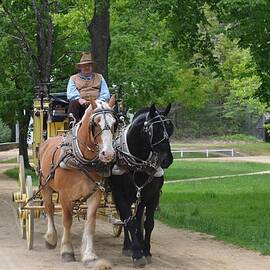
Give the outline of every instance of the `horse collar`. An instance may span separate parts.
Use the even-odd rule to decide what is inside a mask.
[[[78,131],[81,126],[82,123],[80,121],[78,124],[77,123],[73,129],[72,127],[72,147],[73,153],[76,159],[77,159],[81,162],[85,164],[88,164],[98,160],[98,158],[96,155],[94,159],[90,160],[85,159],[83,155],[79,146]]]
[[[120,135],[120,136],[117,142],[116,141],[119,158],[124,161],[124,165],[128,166],[128,169],[134,171],[134,170],[139,171],[146,172],[146,173],[151,175],[152,173],[157,171],[159,166],[158,163],[158,157],[156,152],[152,151],[150,151],[148,158],[145,160],[142,159],[137,157],[130,153],[130,152],[127,141],[127,134],[131,124],[126,127],[126,128]]]
[[[149,141],[151,149],[152,149],[157,145],[164,141],[169,139],[169,136],[165,126],[164,122],[169,121],[167,118],[166,120],[164,116],[159,114],[152,118],[148,120],[149,116],[149,112],[146,117],[146,121],[144,123],[144,130],[149,136]],[[154,143],[153,142],[153,136],[154,138],[153,129],[153,125],[157,123],[161,123],[162,124],[163,132],[163,138],[162,138],[158,141]]]

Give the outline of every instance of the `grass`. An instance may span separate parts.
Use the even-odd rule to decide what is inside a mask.
[[[259,251],[263,254],[270,254],[270,217],[269,213],[270,209],[270,179],[269,175],[259,175],[243,177],[231,178],[224,180],[217,180],[168,184],[163,187],[163,194],[161,198],[161,211],[157,214],[157,218],[163,222],[178,228],[186,228],[214,235],[218,239],[224,240],[228,242]]]
[[[165,175],[165,180],[169,181],[172,180],[176,180],[194,178],[213,176],[230,175],[245,173],[260,172],[258,171],[270,170],[270,164],[257,163],[247,162],[222,162],[200,161],[193,162],[191,161],[181,160],[177,160],[166,170]],[[18,180],[18,168],[12,168],[5,172],[6,175],[13,179]],[[32,175],[33,185],[38,185],[38,181],[36,173],[30,169],[26,169],[25,175]]]
[[[17,163],[17,158],[14,158],[6,160],[1,160],[0,162],[1,164],[6,163]]]
[[[173,180],[193,178],[212,176],[231,175],[237,174],[257,172],[266,170],[270,170],[270,164],[257,163],[247,162],[223,162],[201,161],[196,161],[176,160],[170,167],[170,168],[166,170],[165,175],[165,179],[169,181],[169,180]]]
[[[5,175],[6,175],[11,178],[15,180],[18,180],[18,168],[14,168],[10,169],[9,168],[6,172],[5,170]],[[31,175],[34,187],[35,186],[39,185],[38,184],[38,179],[36,174],[33,170],[29,169],[25,169],[25,172],[26,176],[29,175]]]

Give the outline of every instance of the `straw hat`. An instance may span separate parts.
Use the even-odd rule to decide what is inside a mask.
[[[87,64],[91,64],[95,63],[93,62],[91,53],[82,53],[82,55],[80,61],[80,62],[75,64],[76,68],[80,68],[81,65]]]

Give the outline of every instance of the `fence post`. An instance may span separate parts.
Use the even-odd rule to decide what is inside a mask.
[[[181,149],[181,158],[183,158],[183,151]]]
[[[209,153],[207,148],[206,150],[206,155],[207,159],[209,157]]]

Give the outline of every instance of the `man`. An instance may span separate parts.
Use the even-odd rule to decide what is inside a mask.
[[[107,102],[110,97],[109,89],[102,75],[97,73],[93,72],[93,63],[92,58],[90,53],[83,53],[81,57],[80,62],[75,65],[80,72],[70,77],[67,88],[67,97],[70,101],[68,111],[68,113],[72,113],[75,118],[77,123],[81,119],[88,105],[91,98],[96,99],[102,100]]]

